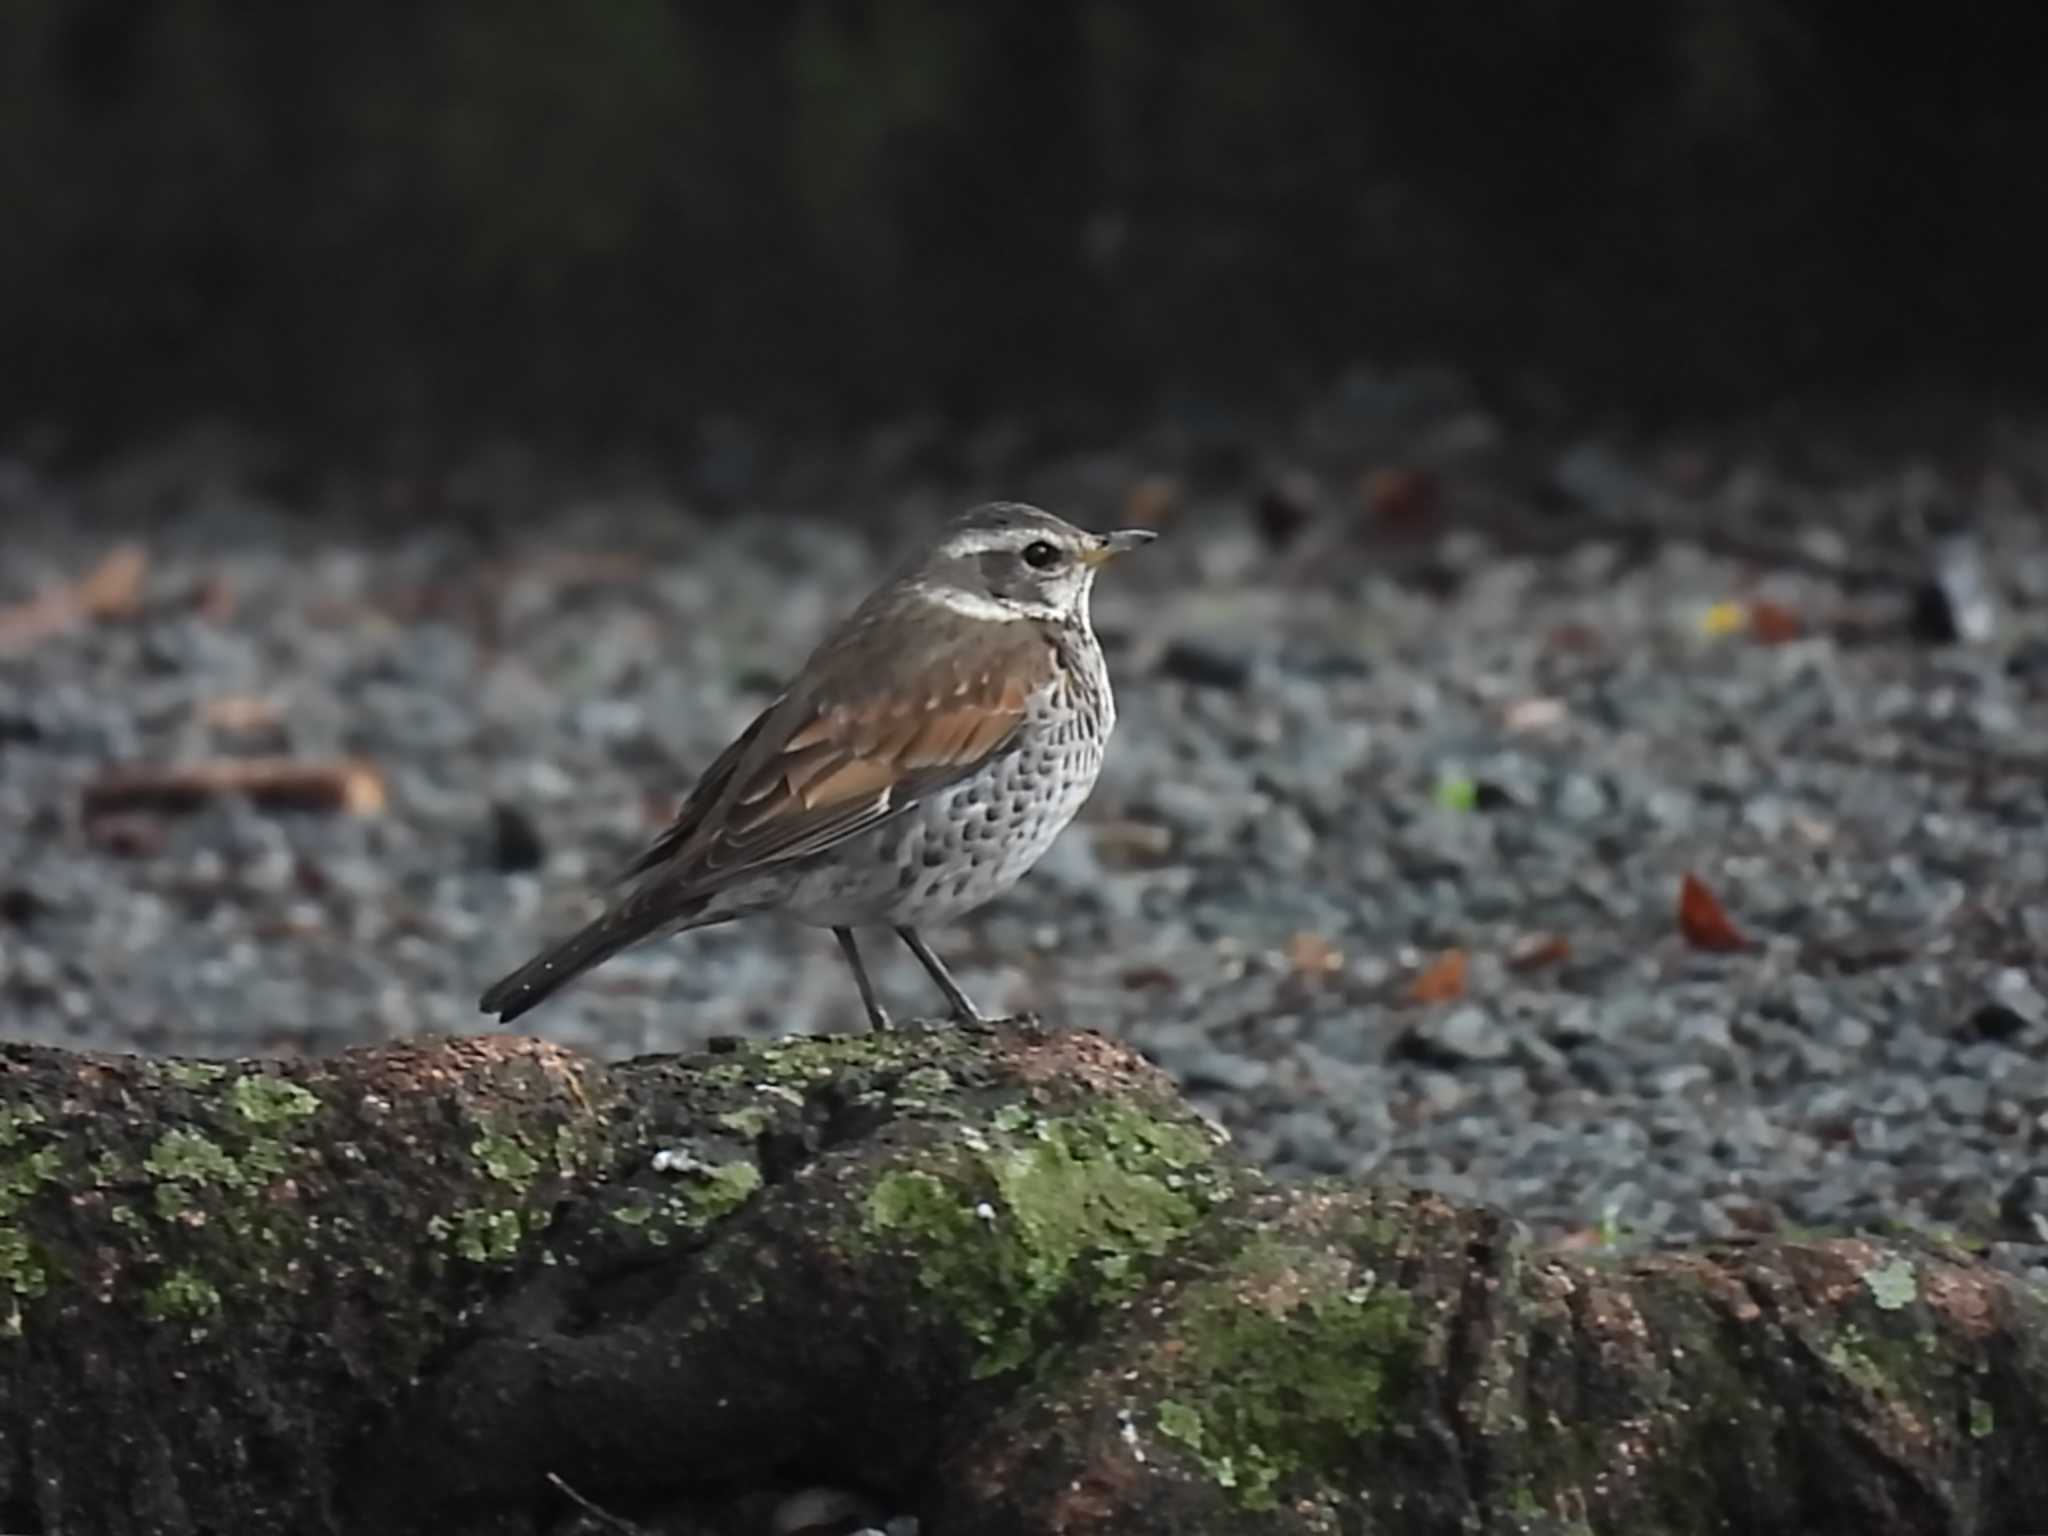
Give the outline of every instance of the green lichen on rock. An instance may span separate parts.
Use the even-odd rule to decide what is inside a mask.
[[[1863,1281],[1877,1307],[1884,1311],[1896,1311],[1911,1305],[1918,1297],[1916,1270],[1908,1259],[1900,1257],[1887,1264],[1866,1272]]]
[[[602,1147],[602,1135],[597,1131],[594,1116],[581,1119],[564,1121],[556,1126],[553,1135],[553,1152],[556,1170],[563,1178],[574,1178],[595,1160]]]
[[[145,1313],[160,1320],[187,1320],[225,1310],[238,1299],[303,1282],[304,1270],[279,1260],[294,1245],[307,1221],[292,1176],[322,1105],[315,1093],[281,1076],[257,1070],[236,1075],[226,1065],[168,1062],[160,1070],[185,1088],[206,1092],[198,1115],[159,1134],[137,1162],[107,1146],[88,1165],[95,1187],[107,1193],[111,1219],[136,1235],[135,1260],[171,1266],[157,1283],[164,1305],[146,1301]],[[212,1301],[200,1308],[198,1281]]]
[[[145,1157],[143,1169],[155,1178],[170,1183],[197,1187],[212,1186],[237,1190],[246,1186],[248,1180],[241,1166],[216,1142],[201,1132],[178,1127],[163,1134]]]
[[[1825,1347],[1823,1355],[1830,1365],[1845,1378],[1866,1392],[1881,1394],[1888,1384],[1885,1374],[1865,1348],[1862,1332],[1853,1326],[1846,1326]]]
[[[44,1116],[32,1105],[0,1109],[0,1337],[19,1336],[24,1327],[22,1304],[46,1293],[51,1281],[50,1257],[14,1220],[42,1186],[60,1180],[63,1153],[53,1141],[35,1145]]]
[[[1202,1130],[1118,1104],[1067,1115],[1040,1115],[1016,1105],[997,1112],[988,1135],[965,1137],[931,1168],[902,1168],[877,1179],[864,1205],[862,1232],[866,1240],[901,1239],[918,1257],[918,1283],[974,1338],[979,1348],[973,1367],[976,1377],[994,1376],[1027,1363],[1059,1337],[1056,1314],[1065,1306],[1097,1307],[1134,1289],[1146,1265],[1190,1229],[1217,1194],[1217,1182],[1206,1166],[1215,1149]]]
[[[541,1162],[517,1137],[497,1130],[486,1130],[475,1138],[471,1145],[472,1154],[486,1175],[492,1179],[524,1191],[540,1171]]]
[[[44,1123],[44,1117],[34,1105],[23,1105],[0,1109],[0,1152],[7,1152],[20,1144],[28,1131]]]
[[[143,1298],[145,1314],[154,1320],[202,1321],[217,1316],[223,1307],[221,1293],[211,1280],[191,1268],[182,1267],[172,1271],[146,1291]]]
[[[696,1078],[711,1088],[722,1090],[732,1090],[744,1086],[747,1080],[747,1070],[740,1062],[720,1061],[697,1067]]]
[[[450,1214],[435,1213],[426,1223],[427,1236],[444,1246],[456,1257],[475,1266],[505,1265],[518,1257],[524,1237],[537,1226],[519,1208],[493,1205],[471,1205],[458,1208]]]
[[[1968,1432],[1972,1439],[1985,1440],[1995,1433],[1996,1423],[1994,1412],[1990,1403],[1982,1398],[1972,1396],[1969,1402]]]
[[[763,1180],[758,1166],[750,1161],[738,1161],[713,1166],[684,1190],[682,1197],[690,1213],[690,1224],[697,1226],[707,1225],[741,1206],[762,1187]]]
[[[635,1187],[610,1213],[613,1222],[638,1233],[651,1246],[666,1247],[681,1236],[696,1234],[744,1205],[764,1184],[759,1167],[749,1159],[721,1163],[680,1160],[661,1176],[674,1182],[664,1188]]]
[[[22,1304],[43,1295],[48,1290],[49,1278],[48,1269],[38,1248],[27,1235],[11,1225],[0,1221],[0,1337],[18,1337],[23,1331]]]
[[[906,1072],[894,1085],[890,1097],[891,1106],[901,1113],[928,1113],[939,1109],[945,1098],[956,1086],[954,1075],[942,1065],[923,1065]]]
[[[1274,1508],[1281,1483],[1299,1472],[1337,1483],[1339,1469],[1357,1460],[1360,1441],[1388,1425],[1390,1399],[1414,1369],[1417,1349],[1408,1297],[1376,1285],[1324,1249],[1263,1242],[1241,1256],[1228,1272],[1193,1289],[1184,1302],[1173,1351],[1161,1361],[1168,1389],[1154,1416],[1159,1433],[1187,1447],[1219,1485],[1231,1489],[1247,1510]]]
[[[720,1128],[749,1139],[759,1137],[773,1121],[773,1113],[764,1105],[751,1105],[718,1113],[712,1118]]]
[[[1868,1331],[1850,1322],[1837,1328],[1820,1353],[1845,1378],[1868,1393],[1905,1402],[1929,1388],[1924,1369],[1931,1364],[1932,1336],[1916,1330],[1902,1337],[1892,1333]]]
[[[230,1068],[222,1063],[202,1061],[173,1061],[161,1064],[162,1076],[175,1086],[192,1089],[210,1086],[228,1075]]]
[[[237,1078],[229,1090],[229,1098],[240,1118],[250,1126],[269,1130],[315,1115],[321,1107],[319,1099],[304,1087],[280,1077],[257,1073]]]
[[[442,1234],[450,1238],[454,1252],[468,1262],[479,1265],[508,1263],[517,1256],[525,1230],[521,1212],[515,1208],[472,1206],[456,1210],[452,1222],[446,1223]],[[445,1220],[436,1216],[436,1223]]]
[[[920,1081],[936,1086],[942,1074],[951,1088],[954,1084],[943,1063],[958,1048],[952,1031],[897,1030],[782,1040],[751,1048],[739,1061],[714,1063],[697,1069],[702,1079],[715,1085],[797,1088],[813,1083],[846,1082],[861,1077],[891,1077],[899,1083],[923,1073]]]

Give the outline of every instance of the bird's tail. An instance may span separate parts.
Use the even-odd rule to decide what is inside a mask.
[[[629,902],[602,915],[577,932],[552,945],[486,990],[480,1000],[480,1009],[506,1023],[524,1013],[575,978],[623,950],[659,932],[692,925],[685,916],[682,920],[673,908],[650,910],[648,905]]]

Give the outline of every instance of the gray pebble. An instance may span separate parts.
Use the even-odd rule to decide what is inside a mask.
[[[1506,1060],[1514,1048],[1509,1034],[1486,1008],[1468,1003],[1418,1020],[1408,1028],[1396,1049],[1399,1055],[1427,1064],[1446,1067]]]

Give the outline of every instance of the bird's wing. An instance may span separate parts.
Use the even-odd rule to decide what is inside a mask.
[[[878,675],[828,678],[814,690],[793,690],[770,706],[707,771],[673,824],[626,873],[657,880],[665,892],[677,895],[719,887],[764,866],[805,857],[854,837],[968,775],[1011,743],[1034,695],[1051,681],[1058,661],[1052,645],[1036,624],[1017,623],[945,648],[914,671],[894,667]]]
[[[735,770],[756,741],[772,726],[787,703],[787,694],[767,706],[738,738],[728,745],[701,775],[668,827],[627,866],[614,877],[614,883],[623,884],[671,861],[697,831],[732,780]]]

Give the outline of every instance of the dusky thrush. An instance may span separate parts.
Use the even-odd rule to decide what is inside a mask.
[[[918,930],[974,909],[1007,889],[1038,861],[1092,791],[1116,716],[1109,677],[1090,619],[1090,588],[1102,563],[1155,537],[1143,529],[1093,535],[1031,505],[992,502],[953,519],[929,546],[903,564],[820,644],[785,690],[707,767],[670,827],[619,876],[620,892],[596,920],[550,947],[483,993],[481,1009],[509,1022],[591,967],[646,938],[771,913],[834,931],[875,1029],[889,1022],[860,957],[855,926],[891,926],[939,987],[956,1019],[981,1016]]]

